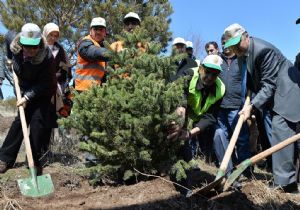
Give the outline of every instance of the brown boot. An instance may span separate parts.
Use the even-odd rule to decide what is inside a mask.
[[[1,160],[0,161],[0,173],[4,173],[8,170],[8,166],[7,163]]]

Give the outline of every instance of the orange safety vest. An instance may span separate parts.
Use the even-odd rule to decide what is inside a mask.
[[[105,74],[105,72],[106,62],[102,61],[90,62],[92,61],[87,61],[81,57],[78,52],[77,61],[76,71],[75,82],[75,90],[82,91],[89,89],[92,85],[96,84],[97,85],[101,85],[101,83]],[[92,41],[95,46],[100,47],[99,43],[92,39],[90,35],[89,35],[85,37],[81,40],[87,40],[85,39]]]

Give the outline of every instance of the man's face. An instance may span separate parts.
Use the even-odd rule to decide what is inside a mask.
[[[25,57],[30,58],[35,57],[37,54],[39,50],[39,45],[22,45],[23,53]]]
[[[139,20],[133,18],[129,18],[124,21],[124,26],[125,24],[124,29],[128,32],[132,32],[139,24],[140,26],[140,24]]]
[[[241,39],[241,41],[237,44],[230,47],[230,48],[233,52],[234,53],[239,57],[244,56],[246,55],[249,47],[249,37],[247,36],[242,36]]]
[[[210,86],[214,85],[217,78],[220,72],[220,71],[215,69],[204,67],[206,66],[201,66],[199,67],[200,69],[200,76],[202,81],[205,86]]]
[[[207,54],[210,55],[217,55],[218,53],[218,48],[217,50],[213,44],[209,44],[209,45],[206,49]]]
[[[222,45],[222,49],[224,54],[227,55],[225,54],[230,54],[232,52],[230,48],[228,47],[229,48],[224,48],[226,41],[224,40],[220,41],[223,43],[221,43]]]
[[[102,26],[93,26],[90,30],[90,35],[95,41],[99,42],[103,41],[106,36],[106,28]]]
[[[178,43],[174,45],[175,49],[178,53],[185,53],[186,51],[186,49],[185,44],[181,43]]]

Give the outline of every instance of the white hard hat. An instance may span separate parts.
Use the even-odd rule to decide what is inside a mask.
[[[28,23],[24,25],[23,26],[21,30],[20,39],[20,43],[23,45],[39,45],[42,36],[41,33],[41,29],[36,24],[32,23]]]
[[[132,18],[137,19],[140,23],[141,21],[141,20],[138,14],[133,12],[129,12],[129,13],[125,15],[124,20],[124,21],[129,18]]]
[[[178,37],[174,39],[173,44],[173,45],[178,44],[184,44],[185,45],[186,44],[184,39],[180,37]]]
[[[97,26],[102,26],[106,28],[106,22],[104,18],[100,17],[95,17],[97,18],[93,18],[91,22],[90,27]]]
[[[186,41],[186,48],[193,48],[193,43],[190,41]]]

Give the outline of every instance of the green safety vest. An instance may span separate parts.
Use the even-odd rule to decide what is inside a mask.
[[[203,107],[201,107],[202,97],[202,93],[196,89],[196,85],[199,77],[198,67],[194,67],[196,68],[192,68],[194,72],[192,79],[189,84],[188,105],[191,109],[189,114],[191,115],[190,117],[194,120],[199,120],[200,117],[214,104],[225,95],[225,86],[222,81],[218,78],[217,78],[215,83],[216,85],[216,95],[209,93],[208,97],[207,97]]]

